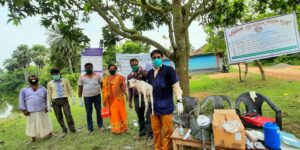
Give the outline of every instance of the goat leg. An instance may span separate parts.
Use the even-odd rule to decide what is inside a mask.
[[[139,91],[139,108],[141,108],[141,93]]]
[[[146,117],[147,113],[149,102],[146,94],[144,94],[145,110],[144,113],[145,119],[147,116]]]

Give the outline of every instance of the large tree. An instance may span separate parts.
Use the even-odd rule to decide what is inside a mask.
[[[45,46],[41,45],[33,45],[31,49],[30,50],[33,57],[32,60],[37,68],[37,74],[39,75],[41,71],[41,70],[46,64],[46,63],[49,59],[49,48],[48,50]]]
[[[28,71],[26,69],[30,64],[32,61],[32,53],[31,53],[29,48],[28,45],[19,45],[15,51],[14,49],[11,59],[9,59],[10,63],[9,63],[10,65],[15,64],[17,68],[22,70],[24,75],[24,80],[27,81],[28,75]]]
[[[48,33],[48,42],[50,46],[50,59],[54,65],[58,65],[55,67],[62,67],[66,65],[68,66],[70,74],[71,73],[73,73],[79,62],[79,56],[80,52],[83,47],[78,43],[74,40],[73,40],[68,37],[64,37],[60,31],[58,30],[53,30]]]
[[[62,24],[66,27],[63,33],[70,34],[72,30],[77,25],[79,20],[89,21],[88,15],[92,13],[96,13],[104,19],[112,31],[121,36],[133,40],[138,40],[149,44],[163,51],[165,55],[175,62],[181,85],[183,89],[184,95],[189,95],[188,61],[190,48],[189,35],[188,30],[192,22],[193,22],[200,16],[204,17],[217,8],[217,0],[163,0],[159,1],[155,0],[112,0],[108,1],[96,0],[86,0],[82,1],[72,0],[67,1],[63,0],[42,0],[44,1],[34,0],[29,1],[27,0],[10,1],[0,0],[0,4],[4,5],[7,4],[10,12],[9,16],[16,25],[20,20],[29,16],[33,16],[38,14],[42,15],[42,24],[47,27],[48,27],[55,23]],[[158,42],[154,37],[148,37],[143,34],[143,31],[152,30],[163,25],[167,26],[169,31],[169,40],[173,50],[169,50]],[[76,40],[80,40],[81,35],[76,34],[72,36]],[[79,18],[79,16],[83,14],[84,18]]]
[[[130,41],[126,41],[122,46],[123,53],[130,54],[142,53],[146,53],[149,52],[150,48],[149,45],[138,42]]]
[[[115,63],[116,61],[116,53],[133,54],[141,53],[145,53],[149,52],[150,48],[147,44],[145,44],[138,42],[131,41],[127,41],[120,46],[118,45],[113,44],[105,47],[105,50],[103,54],[104,64],[107,65],[110,63]]]
[[[18,69],[19,69],[18,62],[17,63],[16,59],[12,58],[7,58],[9,59],[5,59],[3,63],[4,67],[7,71],[12,72]]]

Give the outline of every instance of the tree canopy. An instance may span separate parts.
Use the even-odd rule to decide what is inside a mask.
[[[84,47],[79,43],[78,43],[67,36],[63,36],[63,35],[60,31],[56,29],[57,30],[51,30],[48,34],[48,42],[50,46],[50,58],[52,65],[53,65],[60,69],[64,68],[64,66],[68,66],[69,70],[70,73],[74,73],[75,69],[79,68],[80,53],[81,51]]]
[[[9,21],[15,24],[19,24],[22,19],[32,16],[41,15],[41,21],[42,25],[48,28],[57,26],[64,37],[68,37],[78,43],[87,43],[88,39],[81,31],[77,24],[81,21],[86,22],[90,21],[89,15],[96,12],[107,24],[110,30],[118,36],[136,41],[136,40],[147,43],[163,51],[166,56],[173,60],[176,66],[176,70],[179,75],[181,86],[185,96],[189,95],[189,88],[188,65],[189,53],[191,46],[189,40],[189,34],[188,30],[192,22],[196,21],[200,21],[200,23],[214,25],[214,27],[220,27],[225,24],[230,25],[237,23],[243,16],[243,12],[247,9],[246,2],[252,2],[256,6],[254,11],[267,11],[269,9],[279,10],[284,13],[288,5],[294,5],[298,4],[299,0],[288,0],[284,1],[272,0],[259,0],[255,1],[245,0],[162,0],[108,0],[104,1],[100,0],[85,0],[81,1],[73,0],[29,0],[16,0],[12,1],[0,0],[2,6],[7,5],[9,8]],[[164,25],[167,26],[169,31],[169,40],[172,48],[170,50],[162,45],[153,37],[148,37],[144,35],[144,31],[149,31]]]
[[[128,41],[126,41],[126,42],[119,46],[118,45],[106,47],[106,49],[103,54],[104,64],[107,65],[111,63],[115,63],[116,61],[116,53],[134,54],[139,53],[145,53],[149,52],[150,48],[147,44],[144,44],[140,42]]]
[[[256,1],[247,0],[243,1],[232,1],[227,5],[222,5],[224,9],[221,9],[215,12],[214,19],[205,23],[204,29],[207,34],[207,44],[204,48],[206,52],[226,52],[226,47],[224,35],[224,28],[239,24],[241,24],[257,20],[263,19],[274,16],[279,15],[288,14],[286,13],[296,12],[298,24],[298,28],[300,31],[300,0],[288,0],[284,1],[272,0],[262,0]],[[233,19],[232,18],[233,15],[238,16]],[[241,11],[236,11],[237,9]]]
[[[41,21],[43,26],[53,28],[57,26],[63,35],[68,37],[78,43],[86,42],[87,41],[77,23],[81,21],[88,22],[90,13],[96,13],[106,22],[111,30],[116,34],[122,37],[147,43],[163,51],[166,55],[168,57],[174,61],[178,72],[183,90],[185,95],[189,95],[188,66],[188,60],[190,48],[188,28],[192,22],[200,16],[204,16],[208,14],[213,10],[216,9],[217,0],[205,1],[187,0],[189,1],[175,0],[163,0],[159,1],[155,0],[112,0],[108,1],[96,0],[86,0],[82,1],[72,0],[67,1],[63,0],[47,0],[43,1],[35,0],[30,1],[24,0],[9,1],[1,0],[0,4],[9,6],[9,20],[15,24],[19,24],[21,20],[29,16],[41,15],[42,17]],[[169,28],[169,39],[172,46],[172,50],[169,50],[162,45],[154,38],[145,36],[143,32],[162,26],[165,25]]]

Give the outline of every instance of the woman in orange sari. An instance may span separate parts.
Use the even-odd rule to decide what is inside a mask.
[[[128,131],[127,120],[127,115],[125,107],[125,94],[127,98],[125,79],[122,75],[116,74],[117,68],[117,66],[110,64],[108,67],[110,74],[103,79],[103,88],[104,106],[109,107],[110,112],[111,116],[110,121],[112,128],[111,127],[111,132],[115,134],[120,134],[124,133]]]

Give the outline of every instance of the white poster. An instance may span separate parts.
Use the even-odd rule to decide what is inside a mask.
[[[116,56],[116,60],[119,72],[121,74],[126,77],[128,76],[128,75],[132,70],[130,64],[130,59],[134,58],[138,59],[139,63],[139,66],[144,67],[142,68],[148,71],[151,69],[152,69],[152,61],[149,53],[133,54],[123,54],[117,53]]]
[[[225,29],[225,37],[228,55],[228,59],[230,64],[235,64],[235,63],[251,61],[260,59],[273,57],[288,54],[300,52],[300,45],[299,34],[297,25],[297,21],[295,13],[279,16],[263,20],[232,27]]]
[[[102,75],[103,71],[102,56],[103,49],[101,48],[85,48],[81,55],[81,74],[84,74],[85,72],[84,64],[85,65],[87,63],[92,63],[93,65],[93,71]]]

